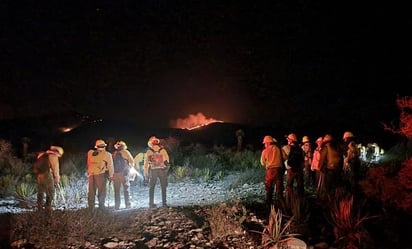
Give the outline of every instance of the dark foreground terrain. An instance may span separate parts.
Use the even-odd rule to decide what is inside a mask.
[[[69,211],[56,210],[50,215],[51,219],[47,219],[47,214],[35,211],[15,214],[5,213],[1,214],[1,248],[152,248],[262,248],[262,237],[261,233],[268,222],[270,208],[264,205],[259,196],[255,199],[251,198],[238,202],[228,201],[224,203],[209,205],[195,205],[160,207],[151,209],[146,207],[127,209],[118,211],[110,210],[98,211],[92,214],[85,208]],[[390,248],[405,249],[410,248],[408,241],[408,228],[412,220],[409,216],[401,214],[380,213],[382,215],[365,223],[365,227],[368,231],[368,237],[361,242],[361,248],[370,248],[385,249]],[[305,234],[298,237],[314,248],[340,248],[334,238],[333,229],[324,214],[322,204],[315,198],[309,198],[310,208],[310,217],[306,224]],[[378,208],[370,206],[370,212],[378,212]],[[21,238],[10,241],[11,236],[17,238],[19,233]]]

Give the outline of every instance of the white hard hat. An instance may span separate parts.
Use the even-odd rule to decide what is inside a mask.
[[[107,145],[104,140],[99,139],[97,140],[96,140],[95,144],[95,148],[105,148]]]
[[[159,145],[160,143],[160,139],[155,136],[151,136],[148,141],[148,145],[150,148],[155,145]]]
[[[117,141],[115,145],[114,143],[114,147],[117,151],[118,149],[125,150],[127,149],[127,146],[125,142],[123,141]]]

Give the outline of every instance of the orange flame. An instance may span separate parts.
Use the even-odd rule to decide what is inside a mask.
[[[176,128],[192,130],[193,129],[200,128],[200,127],[208,125],[212,123],[219,122],[224,122],[213,118],[206,118],[203,113],[199,112],[196,114],[190,114],[188,117],[184,118],[179,118],[170,122],[172,128]]]

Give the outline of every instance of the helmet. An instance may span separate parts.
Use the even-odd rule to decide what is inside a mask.
[[[263,140],[263,144],[267,143],[271,143],[276,141],[275,140],[272,136],[268,135],[266,135]]]
[[[293,133],[289,134],[286,138],[289,140],[296,141],[298,141],[297,136]]]
[[[306,143],[310,142],[309,137],[307,136],[303,136],[302,141],[302,143]]]
[[[114,143],[114,147],[117,151],[118,149],[122,150],[126,150],[127,148],[127,146],[125,142],[123,141],[117,141],[115,145]]]
[[[148,142],[148,146],[151,147],[154,145],[160,145],[160,141],[157,137],[153,136],[149,138]]]
[[[333,139],[332,135],[328,134],[327,134],[323,137],[323,141],[324,143],[332,141]]]
[[[346,138],[354,137],[353,133],[349,131],[345,131],[347,132],[344,132],[343,136],[343,140],[348,139]]]
[[[58,146],[50,146],[50,150],[54,152],[56,152],[60,155],[58,156],[62,156],[64,153],[64,151],[62,147]]]
[[[100,140],[96,140],[95,144],[95,148],[105,148],[107,145],[104,140],[98,139]]]

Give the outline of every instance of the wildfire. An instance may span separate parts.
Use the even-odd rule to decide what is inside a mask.
[[[204,126],[214,123],[219,122],[224,122],[213,118],[206,118],[204,114],[200,112],[196,114],[190,114],[188,117],[184,118],[179,118],[170,122],[172,128],[188,129],[189,130],[197,129]]]

